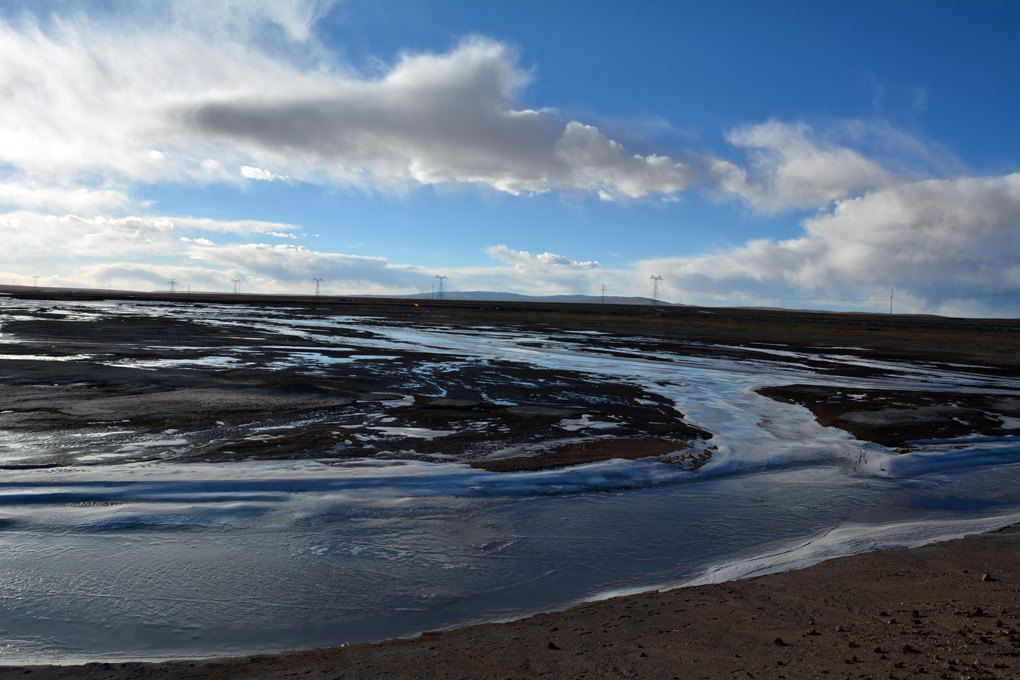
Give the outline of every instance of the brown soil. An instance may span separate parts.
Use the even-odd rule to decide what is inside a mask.
[[[1020,528],[1013,528],[912,550],[884,551],[833,560],[807,569],[736,582],[616,598],[504,624],[487,624],[427,634],[417,639],[215,661],[180,661],[158,664],[90,664],[85,666],[0,668],[0,680],[15,678],[113,680],[164,678],[229,680],[296,677],[329,680],[496,678],[914,678],[1020,678]]]
[[[497,472],[533,471],[557,468],[613,459],[626,459],[631,460],[679,452],[687,448],[688,442],[663,439],[645,438],[613,439],[594,439],[564,444],[542,453],[489,460],[477,460],[470,463],[471,467]],[[694,428],[688,428],[692,437],[701,434],[707,437],[707,433],[700,433]]]
[[[971,394],[960,392],[947,392],[842,388],[816,385],[789,385],[778,387],[767,387],[757,390],[760,394],[782,402],[801,405],[811,410],[821,425],[844,429],[860,440],[870,441],[892,447],[901,446],[913,440],[954,438],[974,434],[997,436],[1020,433],[1014,428],[1006,428],[1002,419],[996,416],[1020,417],[1020,397],[1005,395]]]

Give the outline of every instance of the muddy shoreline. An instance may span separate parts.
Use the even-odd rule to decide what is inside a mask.
[[[697,469],[713,433],[694,427],[661,396],[633,384],[566,370],[540,369],[511,357],[481,362],[438,348],[383,345],[372,324],[455,333],[481,327],[536,337],[518,344],[568,343],[577,353],[665,362],[701,357],[787,365],[836,379],[880,377],[888,370],[875,364],[895,346],[897,359],[943,371],[963,364],[971,374],[1010,377],[1020,374],[1020,321],[707,308],[336,298],[281,298],[269,296],[138,296],[146,305],[77,290],[55,300],[55,291],[24,291],[0,305],[0,382],[0,429],[29,433],[72,432],[103,452],[88,457],[72,446],[38,459],[1,462],[7,468],[146,461],[211,462],[243,460],[388,458],[462,461],[484,469],[527,470],[613,458],[612,444],[584,441],[616,440],[619,457],[635,458],[688,450],[682,465]],[[959,407],[956,393],[891,398],[875,391],[870,407],[838,410],[833,399],[839,388],[816,388],[827,394],[810,394],[797,386],[774,385],[759,393],[810,408],[822,424],[842,427],[863,440],[899,447],[912,438],[1011,433],[1005,418],[1016,418],[1015,399]],[[146,446],[102,448],[98,439],[117,425],[148,434]],[[66,305],[80,300],[127,306],[114,315],[79,318]],[[889,404],[900,404],[902,426],[876,424],[874,412]],[[220,310],[207,318],[194,318],[193,309]],[[290,325],[283,334],[272,322],[285,317]],[[327,320],[348,319],[341,327],[331,327]]]
[[[911,442],[932,439],[947,439],[976,435],[999,437],[1020,433],[1020,397],[1008,394],[996,395],[962,393],[958,391],[934,391],[842,388],[817,385],[788,385],[758,389],[758,393],[776,400],[806,407],[813,413],[820,424],[845,430],[858,439],[896,448],[901,452],[908,452]]]
[[[804,569],[735,582],[620,597],[502,624],[487,624],[425,634],[415,639],[231,659],[153,663],[95,663],[78,666],[0,667],[0,678],[147,680],[151,678],[216,679],[303,677],[319,679],[548,677],[567,678],[665,678],[936,677],[1013,678],[1020,670],[1020,527],[907,550],[889,550],[836,559]]]
[[[528,302],[507,302],[317,296],[140,293],[73,289],[48,289],[0,285],[0,292],[29,300],[133,301],[237,305],[299,308],[310,314],[345,314],[377,317],[396,322],[435,325],[444,324],[470,326],[490,325],[505,328],[595,331],[627,338],[642,335],[690,343],[738,345],[737,352],[749,346],[793,348],[804,351],[830,352],[834,349],[851,356],[968,363],[972,370],[1016,375],[1020,368],[1020,319],[975,319],[932,316],[726,307],[611,305]],[[712,353],[721,348],[705,348]]]

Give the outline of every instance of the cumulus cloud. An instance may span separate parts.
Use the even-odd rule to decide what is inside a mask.
[[[406,54],[380,78],[338,77],[313,95],[284,92],[222,98],[201,103],[184,112],[184,123],[201,135],[235,143],[251,154],[276,154],[277,163],[292,162],[295,154],[334,176],[354,182],[365,181],[366,175],[378,183],[478,183],[509,193],[543,192],[558,188],[587,190],[635,198],[684,190],[694,182],[696,170],[666,156],[633,154],[591,125],[564,119],[553,111],[520,108],[515,97],[530,80],[530,73],[520,66],[515,52],[504,44],[474,37],[446,54]]]
[[[748,170],[725,161],[716,161],[713,166],[723,188],[741,196],[760,209],[771,212],[791,208],[813,208],[858,192],[887,185],[893,180],[892,173],[854,149],[820,139],[811,127],[803,123],[788,123],[770,121],[762,124],[739,127],[729,132],[727,139],[731,145],[748,153],[751,163]]]
[[[524,250],[514,250],[503,244],[499,244],[488,248],[486,252],[493,258],[515,266],[520,269],[529,270],[560,269],[594,269],[600,266],[597,261],[576,261],[562,255],[546,252],[534,254]]]
[[[835,302],[860,302],[886,295],[891,286],[912,303],[912,311],[942,309],[968,299],[978,300],[984,306],[997,304],[991,293],[1020,289],[1020,172],[998,177],[973,177],[900,183],[837,202],[830,211],[803,220],[804,235],[784,240],[757,239],[737,247],[692,258],[663,259],[645,264],[670,274],[674,282],[698,290],[746,291],[752,300],[756,295],[784,297],[810,296]]]
[[[379,76],[361,74],[343,65],[314,39],[312,27],[329,3],[222,2],[154,3],[143,5],[157,16],[143,21],[141,10],[99,20],[81,14],[63,16],[44,23],[25,15],[16,20],[0,20],[0,89],[6,100],[0,110],[0,160],[29,180],[72,182],[97,177],[124,182],[194,182],[286,179],[370,186],[459,183],[478,184],[514,194],[567,190],[591,191],[608,198],[669,194],[687,189],[697,177],[697,170],[668,155],[633,153],[591,125],[560,116],[552,109],[531,109],[520,105],[517,97],[532,77],[512,47],[486,38],[470,38],[446,53],[405,54]],[[223,171],[229,167],[239,168],[240,177]]]

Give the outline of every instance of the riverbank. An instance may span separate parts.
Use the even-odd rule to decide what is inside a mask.
[[[486,624],[427,634],[415,639],[222,660],[0,668],[0,680],[25,677],[49,679],[250,678],[325,678],[336,679],[401,678],[709,678],[892,677],[1011,678],[1020,674],[1020,525],[993,532],[907,550],[886,550],[836,559],[804,569],[740,581],[619,597],[502,624]]]

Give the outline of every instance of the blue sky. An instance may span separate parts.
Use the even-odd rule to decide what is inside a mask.
[[[0,280],[155,289],[170,277],[207,289],[230,289],[230,278],[243,277],[247,290],[300,291],[322,276],[328,292],[406,292],[429,290],[434,273],[448,274],[450,288],[589,293],[647,294],[649,274],[662,274],[667,299],[708,304],[780,304],[877,310],[895,286],[904,311],[1015,315],[1020,301],[1020,136],[1013,131],[1018,108],[1020,6],[1013,2],[642,3],[279,2],[6,3],[0,13],[0,89],[13,93],[0,118],[0,234],[10,246],[0,254]]]

